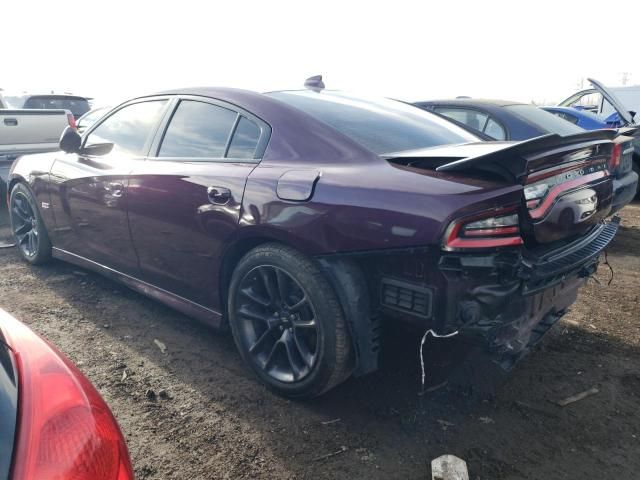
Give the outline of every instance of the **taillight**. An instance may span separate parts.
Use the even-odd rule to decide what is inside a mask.
[[[12,478],[21,479],[129,480],[134,478],[126,446],[118,426],[109,409],[96,390],[77,368],[51,346],[32,332],[24,325],[0,310],[0,324],[15,355],[19,378],[18,423],[16,445],[13,458]]]
[[[68,124],[71,128],[76,129],[77,129],[77,126],[75,118],[72,113],[67,113],[67,116]]]
[[[449,226],[445,234],[443,249],[448,250],[490,248],[522,245],[523,241],[520,235],[519,218],[515,207],[509,209],[493,210],[488,212],[454,221]]]
[[[619,166],[621,162],[622,152],[622,144],[616,143],[613,147],[611,155],[609,162],[609,167],[611,171],[615,170]]]

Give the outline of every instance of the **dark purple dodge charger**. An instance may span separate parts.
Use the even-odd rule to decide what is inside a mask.
[[[233,89],[198,88],[172,91],[135,99],[115,108],[81,136],[69,128],[63,133],[60,153],[22,156],[11,169],[9,189],[12,226],[21,255],[30,263],[42,263],[52,256],[100,272],[215,327],[229,326],[242,357],[264,383],[281,394],[296,398],[317,396],[350,377],[377,369],[381,321],[403,321],[444,334],[453,332],[484,347],[506,368],[524,354],[576,299],[578,289],[596,269],[599,254],[615,236],[619,220],[605,221],[611,210],[612,184],[609,168],[616,160],[612,131],[598,131],[565,137],[550,135],[520,143],[484,142],[438,116],[392,100],[366,98],[318,89],[261,94]]]

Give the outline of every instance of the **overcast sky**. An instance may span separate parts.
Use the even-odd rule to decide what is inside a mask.
[[[613,4],[601,1],[447,1],[439,2],[394,0],[382,2],[366,1],[207,1],[177,0],[167,1],[113,0],[49,1],[4,0],[0,15],[3,44],[0,55],[0,86],[6,90],[62,90],[95,97],[99,103],[110,103],[139,94],[183,86],[227,86],[263,90],[300,87],[307,76],[323,73],[327,87],[376,94],[410,100],[464,95],[551,103],[562,99],[575,91],[581,78],[592,76],[610,85],[621,85],[623,72],[628,72],[629,84],[640,84],[640,64],[632,46],[639,42],[640,1]]]

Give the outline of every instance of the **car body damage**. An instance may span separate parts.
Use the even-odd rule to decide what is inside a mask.
[[[446,252],[433,248],[420,248],[332,255],[321,257],[326,267],[339,276],[344,264],[357,265],[367,280],[367,296],[362,298],[345,293],[353,302],[360,302],[358,319],[350,326],[358,333],[354,337],[367,339],[357,350],[362,365],[371,366],[377,362],[379,317],[411,324],[421,330],[432,329],[442,334],[458,331],[461,338],[485,349],[507,370],[539,341],[547,330],[561,318],[575,301],[579,289],[597,269],[599,255],[613,239],[618,228],[619,218],[615,217],[609,221],[600,223],[586,236],[544,252],[520,251],[470,253],[466,252]]]

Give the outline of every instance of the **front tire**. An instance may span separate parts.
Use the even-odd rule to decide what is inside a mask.
[[[232,276],[228,301],[229,321],[235,342],[243,359],[269,388],[282,395],[292,398],[310,398],[320,395],[345,380],[351,373],[351,346],[343,313],[336,295],[324,274],[312,260],[291,248],[277,244],[265,244],[253,249],[240,260]]]
[[[50,260],[51,256],[51,244],[43,221],[38,210],[34,196],[30,189],[22,183],[18,183],[12,188],[9,203],[9,213],[11,224],[11,230],[17,247],[22,257],[30,263],[35,265],[42,264]]]

